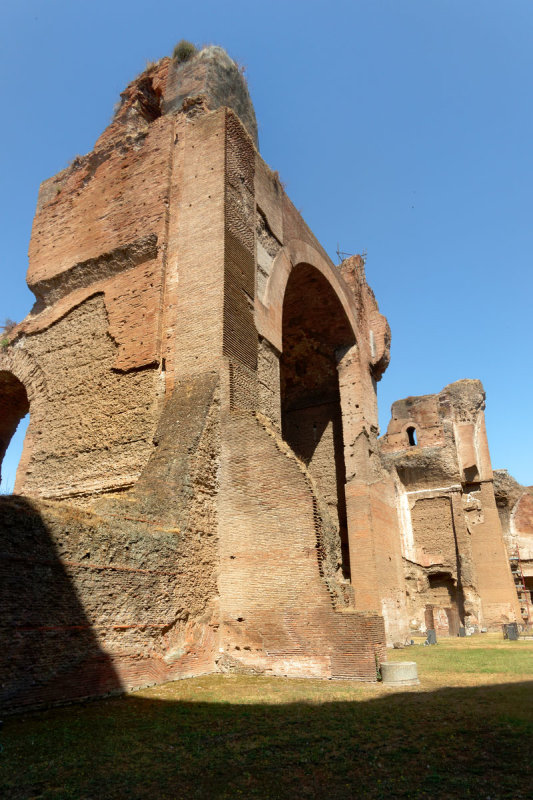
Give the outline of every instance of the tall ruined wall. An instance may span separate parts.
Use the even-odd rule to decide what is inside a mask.
[[[377,612],[361,613],[353,608],[350,587],[340,574],[340,531],[336,511],[335,457],[327,442],[326,426],[305,459],[309,473],[282,438],[282,401],[284,344],[282,330],[286,281],[279,295],[267,296],[280,271],[273,261],[267,266],[266,284],[259,263],[261,242],[257,228],[263,231],[271,254],[287,260],[292,241],[309,243],[304,260],[324,259],[323,251],[287,199],[276,176],[262,163],[237,119],[230,114],[226,130],[225,281],[223,350],[225,363],[222,397],[223,418],[219,505],[220,521],[220,578],[221,633],[219,669],[265,671],[278,674],[375,679],[375,659],[383,656],[385,643],[383,623]],[[317,469],[321,447],[331,455],[323,469]],[[297,253],[286,266],[288,275],[302,262]],[[308,322],[314,313],[310,303],[302,311]],[[338,279],[329,260],[323,265],[333,279]],[[310,431],[315,421],[308,418]]]
[[[0,355],[0,368],[19,376],[30,399],[31,425],[17,480],[17,491],[45,497],[83,496],[133,485],[150,454],[152,437],[166,392],[172,389],[175,377],[219,368],[222,351],[222,321],[225,191],[225,109],[209,114],[209,109],[220,107],[220,96],[231,89],[226,105],[236,105],[248,120],[256,120],[242,75],[221,48],[207,48],[180,69],[169,58],[151,66],[125,89],[113,121],[87,156],[78,156],[67,169],[42,184],[30,243],[27,282],[38,299],[30,315],[10,333],[11,344]],[[25,414],[22,401],[13,413]],[[181,102],[176,106],[175,92],[180,90]],[[190,303],[194,295],[201,295],[201,302]],[[198,87],[190,78],[202,75]]]
[[[393,403],[391,420],[386,434],[380,441],[383,464],[396,475],[398,503],[411,624],[422,629],[435,626],[440,633],[456,633],[461,624],[471,631],[516,619],[519,612],[494,497],[493,479],[484,421],[484,392],[480,382],[464,380],[447,386],[440,394],[409,398]]]
[[[402,641],[407,633],[402,565],[395,508],[394,481],[378,459],[376,385],[389,359],[389,329],[365,280],[363,260],[355,258],[335,267],[254,147],[253,109],[235,64],[228,78],[226,57],[214,69],[211,53],[179,69],[166,58],[127,86],[115,118],[88,155],[42,185],[32,236],[28,282],[38,300],[30,315],[10,333],[10,342],[0,355],[0,388],[13,410],[0,432],[0,445],[9,438],[16,414],[30,408],[30,425],[17,480],[17,492],[37,499],[7,501],[3,508],[6,552],[13,562],[19,530],[29,543],[17,562],[19,593],[11,580],[5,586],[12,650],[7,702],[32,705],[213,670],[264,670],[279,674],[376,679],[375,661],[384,658],[385,641]],[[22,669],[31,647],[38,654],[29,673]],[[41,605],[36,602],[44,565]]]
[[[17,491],[41,497],[68,497],[133,485],[150,455],[163,387],[156,370],[160,358],[159,329],[169,183],[169,152],[173,120],[161,118],[157,101],[153,110],[141,103],[143,86],[156,102],[168,66],[165,62],[142,77],[124,93],[122,106],[90,155],[76,158],[69,168],[41,185],[29,252],[28,284],[38,299],[32,312],[11,334],[12,342],[0,358],[22,381],[30,397],[30,426],[16,486]]]

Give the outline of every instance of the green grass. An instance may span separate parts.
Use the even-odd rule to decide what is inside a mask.
[[[531,742],[533,738],[533,642],[505,642],[497,635],[466,640],[441,640],[437,647],[414,647],[389,653],[393,660],[416,660],[422,685],[400,691],[378,685],[344,682],[216,675],[172,683],[116,698],[8,719],[2,735],[3,750],[0,763],[0,796],[7,798],[326,798],[469,798],[497,800],[531,798]]]
[[[472,673],[516,675],[532,674],[533,641],[523,639],[513,642],[504,640],[500,634],[486,634],[463,639],[439,639],[437,646],[408,648],[389,654],[389,660],[412,660],[413,652],[416,652],[416,660],[425,672],[450,672],[459,674]],[[424,639],[418,638],[415,643],[421,644]]]

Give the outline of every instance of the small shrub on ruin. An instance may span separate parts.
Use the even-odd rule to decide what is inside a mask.
[[[196,54],[197,50],[194,44],[186,40],[181,39],[174,48],[173,53],[173,58],[177,63],[181,63],[185,62],[189,60]]]
[[[0,326],[0,349],[6,349],[10,343],[9,334],[17,324],[15,321],[7,317]]]
[[[78,169],[82,164],[83,158],[81,155],[77,154],[69,161],[67,165],[67,169]]]

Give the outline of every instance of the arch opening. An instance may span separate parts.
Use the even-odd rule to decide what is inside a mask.
[[[280,364],[282,433],[285,440],[308,467],[329,509],[331,518],[339,530],[342,576],[350,580],[350,569],[345,492],[346,479],[341,407],[337,363],[337,356],[355,343],[353,331],[340,302],[331,285],[319,271],[310,265],[302,264],[292,270],[286,288],[283,305],[282,332],[283,350]]]
[[[438,572],[428,575],[428,581],[430,600],[425,612],[426,626],[437,630],[437,635],[452,636],[459,636],[459,628],[465,624],[464,599],[462,589],[448,572]]]
[[[407,433],[409,446],[417,446],[416,428],[413,426],[407,428]]]
[[[15,477],[22,450],[23,439],[29,420],[30,406],[26,390],[21,381],[8,371],[0,371],[0,407],[2,411],[0,418],[0,492],[5,495],[13,492]]]

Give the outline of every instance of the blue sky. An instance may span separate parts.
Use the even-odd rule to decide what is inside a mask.
[[[329,253],[367,251],[367,277],[392,328],[392,362],[378,388],[381,430],[386,430],[392,401],[410,395],[433,393],[459,378],[481,378],[487,393],[487,425],[494,468],[507,468],[520,482],[533,485],[531,405],[533,386],[531,346],[533,229],[531,195],[533,183],[533,3],[529,0],[363,0],[321,2],[310,0],[154,2],[101,0],[24,0],[4,6],[0,20],[0,76],[4,121],[0,129],[2,230],[0,318],[23,319],[33,302],[24,282],[28,247],[39,182],[62,169],[76,154],[88,152],[108,122],[121,89],[150,61],[169,54],[179,38],[222,45],[245,68],[258,119],[261,154],[280,174],[290,196]],[[3,470],[13,478],[18,456],[15,447]]]

